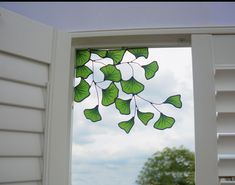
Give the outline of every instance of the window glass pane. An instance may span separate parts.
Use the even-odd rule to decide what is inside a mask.
[[[118,123],[124,121],[129,120],[134,114],[135,107],[133,101],[131,104],[131,115],[121,115],[114,105],[108,106],[99,106],[100,113],[103,119],[98,122],[92,122],[86,119],[83,113],[84,109],[96,107],[97,103],[97,96],[95,87],[91,87],[90,91],[91,95],[86,99],[80,103],[74,103],[73,139],[72,154],[72,185],[135,185],[138,176],[146,161],[150,157],[156,152],[161,150],[166,147],[178,147],[182,145],[189,150],[194,151],[194,135],[193,96],[191,48],[149,48],[149,55],[146,60],[143,56],[134,62],[145,65],[157,60],[159,68],[154,77],[150,80],[146,80],[143,69],[137,64],[132,64],[131,68],[129,64],[118,65],[117,68],[122,71],[122,79],[127,80],[132,76],[134,71],[134,78],[145,85],[145,89],[138,95],[143,98],[136,97],[136,101],[139,109],[144,112],[150,112],[154,113],[154,118],[150,120],[146,127],[136,116],[134,125],[128,134],[123,130],[119,128]],[[153,126],[160,116],[159,112],[150,105],[145,99],[152,102],[161,103],[165,101],[169,96],[181,94],[182,108],[179,109],[169,104],[156,105],[157,109],[168,116],[174,118],[175,122],[172,128],[161,130],[155,129]],[[112,63],[111,59],[97,61],[94,68],[96,81],[102,81],[104,76],[98,69],[104,65],[101,63]],[[132,61],[134,59],[132,54],[126,52],[122,62]],[[132,97],[119,91],[119,95],[124,99]],[[109,83],[106,82],[98,84],[103,88],[107,88]],[[98,87],[98,94],[101,102],[101,91]],[[93,59],[99,59],[98,55],[92,55]],[[76,79],[76,84],[79,84],[80,79]],[[92,80],[92,75],[87,78]],[[91,64],[86,64],[91,68]],[[122,87],[117,85],[119,89]]]

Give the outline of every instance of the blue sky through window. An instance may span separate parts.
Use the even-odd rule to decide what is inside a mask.
[[[99,122],[94,123],[87,120],[83,114],[84,108],[92,108],[97,104],[96,95],[91,87],[91,96],[81,103],[74,103],[73,132],[72,159],[72,185],[134,185],[138,175],[145,162],[153,153],[166,147],[178,146],[182,145],[194,152],[194,136],[193,93],[191,48],[149,48],[149,59],[138,59],[139,62],[148,63],[153,61],[157,61],[159,65],[159,69],[154,78],[147,81],[144,77],[144,73],[138,65],[133,66],[135,70],[135,78],[145,84],[145,89],[140,95],[154,102],[161,102],[171,95],[180,94],[183,104],[182,109],[177,109],[170,105],[162,105],[158,108],[164,113],[175,118],[176,122],[172,128],[163,131],[152,128],[158,117],[158,114],[155,110],[156,117],[149,122],[148,126],[144,126],[138,119],[128,135],[118,127],[118,122],[126,120],[131,116],[122,115],[115,109],[115,105],[104,107],[100,110],[103,119]],[[141,110],[154,112],[153,108],[145,102],[138,100],[138,104]],[[120,69],[124,72],[123,78],[126,79],[130,78],[131,69],[124,65],[120,65]],[[125,54],[123,61],[131,61],[131,55]],[[97,74],[96,78],[102,80],[102,76]],[[79,83],[78,78],[74,83]],[[123,93],[121,97],[125,97]],[[106,60],[109,64],[109,59]]]

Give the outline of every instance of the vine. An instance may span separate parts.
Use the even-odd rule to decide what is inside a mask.
[[[97,99],[97,105],[90,109],[85,109],[84,112],[86,119],[95,122],[102,120],[102,117],[99,111],[100,106],[109,106],[114,104],[119,113],[125,115],[131,115],[131,101],[134,105],[134,111],[132,115],[128,120],[118,123],[118,126],[128,134],[134,125],[136,117],[145,125],[154,117],[154,113],[141,111],[137,103],[137,98],[142,101],[146,102],[152,106],[154,110],[158,112],[160,115],[158,119],[154,124],[154,128],[162,130],[164,129],[171,128],[175,122],[174,118],[164,114],[156,107],[165,104],[170,104],[177,108],[182,108],[181,95],[174,95],[169,97],[164,101],[160,103],[154,103],[139,95],[139,93],[143,91],[145,87],[143,84],[135,79],[135,71],[132,65],[137,65],[144,69],[144,73],[146,80],[151,80],[159,69],[157,61],[154,61],[146,65],[142,65],[136,61],[141,57],[148,58],[149,53],[148,48],[123,48],[118,50],[98,50],[94,49],[80,50],[76,50],[76,57],[75,66],[76,78],[80,78],[79,84],[74,89],[74,101],[78,103],[81,102],[90,96],[90,88],[94,85]],[[116,66],[124,64],[129,66],[131,70],[131,77],[127,80],[122,80],[122,72]],[[94,71],[96,63],[102,65],[100,69],[104,76],[103,81],[96,81]],[[122,61],[126,52],[130,53],[136,58],[133,60],[128,62]],[[132,95],[130,99],[123,99],[118,95],[121,89],[125,94]],[[110,82],[107,88],[102,88],[99,84],[109,81]],[[112,64],[106,64],[103,60],[107,58],[112,59]],[[100,59],[92,59],[92,54],[96,54]],[[92,82],[89,84],[87,79],[92,74]],[[91,62],[92,68],[88,67],[88,62]],[[102,97],[99,97],[99,89],[102,93]],[[117,88],[117,84],[120,84],[121,88]]]

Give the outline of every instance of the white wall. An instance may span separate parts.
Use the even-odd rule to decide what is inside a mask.
[[[175,27],[181,27],[226,26],[235,26],[235,2],[229,2],[225,3],[219,2],[196,2],[192,3],[188,2],[175,2],[177,3],[169,2],[164,3],[162,2],[81,2],[59,3],[31,3],[1,2],[0,7],[3,7],[41,22],[55,27],[65,31],[77,31],[100,30],[121,29],[144,28]]]

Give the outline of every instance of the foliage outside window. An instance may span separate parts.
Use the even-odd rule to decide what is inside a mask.
[[[182,108],[181,95],[178,94],[170,96],[160,103],[150,101],[145,97],[139,95],[145,88],[144,84],[135,79],[136,72],[132,65],[136,65],[143,69],[146,80],[153,79],[159,68],[157,61],[153,61],[146,65],[141,64],[141,61],[136,59],[147,59],[149,54],[148,48],[121,48],[123,49],[109,50],[88,49],[82,50],[76,50],[76,55],[75,68],[76,78],[80,79],[79,84],[74,89],[74,101],[78,103],[81,102],[90,96],[90,88],[94,87],[96,92],[97,104],[92,108],[84,110],[84,114],[87,119],[93,122],[102,121],[102,116],[99,110],[100,106],[107,106],[114,105],[120,114],[126,115],[130,118],[128,118],[117,125],[128,134],[131,130],[138,118],[146,126],[154,117],[154,113],[158,113],[160,115],[154,124],[154,128],[162,130],[165,129],[170,128],[175,124],[175,119],[160,111],[157,107],[166,104],[170,104],[177,108]],[[146,102],[151,106],[152,106],[155,112],[144,112],[138,104],[136,99]],[[128,66],[131,70],[130,78],[126,80],[123,77],[123,72],[117,66],[124,65]],[[94,66],[99,64],[100,66],[99,73],[103,74],[103,80],[99,81],[95,78],[95,73]],[[124,55],[128,52],[136,58],[129,61],[123,61]],[[130,96],[128,99],[121,98],[120,91]],[[113,63],[104,63],[107,58],[111,59]],[[101,84],[106,83],[108,82],[108,87],[102,87]],[[101,91],[102,96],[100,98],[98,91]],[[98,59],[94,59],[94,55],[98,56]],[[130,112],[133,105],[134,111]],[[88,66],[89,62],[91,67]],[[90,80],[87,79],[91,76]]]
[[[182,146],[178,148],[166,148],[161,151],[156,152],[153,156],[149,158],[140,172],[138,178],[136,182],[139,185],[195,185],[195,158],[194,153],[187,149]]]

